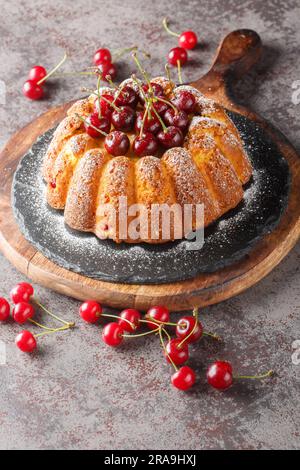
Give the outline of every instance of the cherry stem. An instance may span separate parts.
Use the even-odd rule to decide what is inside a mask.
[[[139,60],[137,57],[137,55],[135,51],[132,55],[133,58],[141,74],[142,74],[146,81],[149,87],[149,89],[152,93],[153,91],[152,86],[148,75],[146,71],[143,69]]]
[[[182,85],[183,84],[181,72],[181,64],[180,60],[177,60],[177,65],[178,77],[180,85]]]
[[[53,77],[57,78],[58,77],[69,76],[86,75],[94,75],[97,73],[95,72],[86,72],[82,71],[78,72],[76,71],[74,72],[63,72],[55,74],[53,74]]]
[[[117,315],[111,314],[103,314],[103,312],[100,316],[100,317],[104,317],[117,319],[121,319],[126,322],[134,329],[136,329],[136,325],[128,320]]]
[[[131,334],[124,334],[122,335],[123,337],[134,338],[140,337],[156,333],[159,331],[160,327],[157,327],[159,328],[150,331],[138,334],[133,335]]]
[[[168,23],[168,20],[166,16],[165,18],[164,18],[162,23],[164,28],[167,32],[167,33],[176,37],[178,37],[181,35],[170,30],[167,23]]]
[[[117,50],[112,53],[112,58],[113,56],[114,61],[117,60],[125,54],[133,51],[137,51],[138,50],[138,46],[131,46],[131,47],[120,49]]]
[[[168,80],[171,81],[170,70],[170,69],[167,63],[166,62],[165,67],[166,75]]]
[[[90,122],[86,122],[88,121],[77,113],[74,114],[83,122],[87,124],[87,125],[95,130],[101,134],[105,136],[109,135],[108,134],[98,128],[91,123]]]
[[[98,115],[99,119],[101,118],[101,114],[100,97],[100,86],[102,77],[101,74],[99,74],[97,82],[97,86],[98,102]]]
[[[65,53],[63,58],[48,74],[36,83],[39,85],[49,78],[50,76],[54,74],[57,69],[65,62],[67,58],[67,54]]]
[[[194,326],[190,333],[179,343],[178,348],[181,348],[184,343],[193,335],[198,325],[198,308],[195,307],[193,310],[193,316],[194,316],[196,321],[195,322]]]
[[[167,132],[167,128],[165,124],[161,118],[158,113],[155,109],[152,102],[152,98],[150,101],[150,104],[151,108],[158,119],[162,127],[164,132]]]
[[[141,128],[140,131],[140,139],[143,133],[145,122],[149,109],[149,103],[148,101],[144,112]]]
[[[170,362],[176,371],[178,371],[178,369],[176,365],[175,364],[167,351],[164,341],[162,333],[162,330],[167,336],[169,341],[170,339],[170,337],[166,330],[161,325],[159,328],[159,334],[161,343],[164,350],[165,355],[167,356]]]
[[[217,341],[221,341],[223,339],[220,336],[214,333],[207,331],[203,331],[203,335],[206,336],[207,336],[211,337]]]
[[[269,371],[261,375],[249,376],[241,376],[243,375],[234,376],[234,379],[262,379],[273,376],[274,375],[274,371],[273,370],[269,370]]]
[[[71,324],[58,328],[54,329],[51,330],[53,331],[48,331],[34,335],[36,339],[37,338],[48,334],[51,334],[57,332],[66,330],[71,328],[76,325],[75,324],[71,325]]]
[[[178,113],[178,109],[174,104],[169,101],[157,96],[155,96],[155,100],[157,100],[163,102],[167,104],[177,113]]]
[[[30,318],[27,320],[33,324],[41,328],[46,330],[53,331],[54,329],[55,328],[46,327],[46,326],[41,324]]]
[[[60,322],[64,324],[68,327],[72,327],[75,326],[75,322],[68,322],[62,319],[51,312],[42,304],[34,297],[33,300],[37,305],[49,315]]]

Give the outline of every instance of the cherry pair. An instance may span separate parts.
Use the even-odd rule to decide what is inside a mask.
[[[112,56],[110,51],[106,48],[99,48],[95,53],[93,57],[93,61],[94,65],[98,67],[100,73],[101,73],[103,80],[114,79],[116,77],[117,71],[116,67],[112,62]]]
[[[188,58],[187,50],[191,50],[197,45],[198,41],[196,33],[192,31],[186,31],[179,34],[174,32],[169,29],[167,22],[167,18],[164,18],[163,23],[164,28],[169,34],[173,36],[178,37],[178,47],[175,47],[170,50],[167,57],[169,64],[176,67],[184,65],[187,62]]]

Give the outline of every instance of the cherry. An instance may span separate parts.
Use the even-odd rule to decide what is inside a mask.
[[[185,130],[189,123],[189,119],[187,113],[183,111],[177,110],[179,111],[175,111],[173,108],[169,108],[165,113],[163,117],[165,122],[168,126],[174,126],[179,128],[183,131]]]
[[[176,336],[181,340],[188,338],[186,341],[187,343],[191,343],[195,342],[200,339],[203,333],[203,329],[202,325],[195,317],[191,316],[185,316],[178,320],[176,328]],[[197,321],[197,325],[195,328],[196,320]]]
[[[171,378],[171,382],[174,387],[179,389],[185,391],[189,389],[194,385],[196,378],[196,376],[194,370],[187,366],[183,366],[177,371],[173,374]]]
[[[210,385],[215,388],[221,390],[226,390],[232,385],[233,379],[232,371],[232,367],[230,363],[226,361],[216,361],[208,368],[207,375],[207,380]]]
[[[33,317],[34,313],[34,309],[32,305],[27,302],[22,301],[16,304],[13,309],[12,314],[13,320],[20,324],[21,324],[25,323],[28,319]]]
[[[36,83],[43,79],[45,76],[46,78],[47,73],[45,68],[41,66],[34,66],[34,67],[30,69],[28,77],[28,79]]]
[[[99,48],[95,53],[93,57],[93,64],[97,66],[101,64],[110,64],[112,59],[110,51],[106,48]]]
[[[16,304],[20,302],[28,302],[30,298],[34,293],[34,290],[31,284],[25,282],[21,282],[16,285],[10,292],[10,296],[12,301]]]
[[[18,348],[23,352],[31,352],[36,349],[37,345],[36,339],[35,338],[31,332],[26,330],[22,330],[17,336],[15,340],[15,343]]]
[[[106,117],[100,117],[100,119],[98,113],[94,113],[89,116],[86,119],[84,123],[85,130],[89,136],[95,138],[99,137],[103,137],[103,133],[108,134],[110,130],[111,124],[108,118]],[[95,128],[99,129],[99,131],[98,132]]]
[[[198,41],[198,39],[196,33],[192,31],[186,31],[182,33],[181,33],[179,37],[178,42],[179,46],[185,49],[189,49],[188,50],[192,49],[197,45]]]
[[[125,106],[136,107],[138,101],[138,97],[134,89],[127,85],[125,85],[121,90],[116,92],[116,96],[115,101],[116,106]]]
[[[9,318],[10,312],[10,306],[8,302],[5,298],[0,298],[0,321],[5,321]]]
[[[140,312],[134,309],[129,308],[124,310],[120,313],[120,319],[118,320],[118,324],[122,327],[124,331],[130,332],[130,333],[135,331],[139,326],[140,324],[141,316]]]
[[[101,73],[102,79],[108,81],[109,79],[114,80],[115,76],[116,78],[117,71],[115,65],[107,62],[108,63],[103,63],[98,66],[99,72]]]
[[[152,105],[153,107],[159,115],[162,115],[168,110],[169,106],[168,104],[162,101],[154,101]]]
[[[106,325],[103,329],[102,334],[102,338],[105,343],[110,346],[114,347],[119,345],[123,340],[123,336],[124,330],[121,325],[115,322],[111,322]]]
[[[157,137],[159,141],[164,147],[169,148],[178,147],[182,145],[183,141],[183,135],[180,129],[174,126],[169,126],[165,131],[163,130],[158,133]]]
[[[167,361],[170,363],[172,362],[176,365],[180,365],[187,361],[189,357],[188,345],[185,341],[183,344],[179,344],[183,341],[180,339],[175,339],[177,338],[173,339],[172,339],[167,343],[166,348],[165,356]]]
[[[136,113],[135,112],[131,107],[127,106],[122,106],[117,110],[113,111],[112,116],[112,123],[114,126],[116,130],[120,130],[126,132],[132,130],[134,126]]]
[[[151,86],[151,90],[150,90],[149,84],[143,84],[142,87],[144,94],[141,93],[140,96],[140,100],[143,104],[145,102],[144,95],[148,98],[152,95],[163,98],[164,96],[164,92],[163,87],[159,84],[155,82],[150,82]]]
[[[93,323],[97,322],[100,317],[102,312],[102,308],[100,304],[97,302],[93,300],[88,300],[81,304],[79,311],[81,318],[85,321],[89,323]]]
[[[99,116],[99,107],[100,109],[100,115],[101,117],[105,117],[111,120],[111,116],[113,111],[113,109],[107,101],[112,102],[114,101],[114,96],[106,93],[102,95],[104,99],[100,98],[101,99],[96,99],[94,105],[94,113],[97,113]]]
[[[130,146],[130,142],[128,136],[124,133],[120,131],[114,131],[112,132],[106,136],[105,141],[105,147],[108,153],[114,156],[121,156],[125,155],[128,151]]]
[[[136,155],[140,156],[155,155],[158,149],[158,144],[157,140],[154,135],[150,132],[143,132],[143,133],[140,137],[139,135],[134,139],[133,144],[133,149]]]
[[[145,316],[146,320],[147,319],[152,321],[147,322],[147,326],[152,330],[157,329],[157,327],[161,324],[159,323],[164,323],[169,322],[170,318],[169,310],[166,307],[162,306],[152,306],[147,312]],[[157,325],[153,323],[157,322]]]
[[[190,92],[186,90],[181,90],[180,92],[179,90],[175,97],[172,101],[173,103],[179,110],[184,111],[187,113],[192,113],[194,109],[196,104],[196,100],[193,94]]]
[[[151,118],[150,119],[147,112],[143,127],[143,131],[147,131],[152,133],[155,134],[160,130],[161,130],[161,124],[159,120],[155,114],[151,114]],[[135,124],[135,129],[138,133],[141,129],[144,117],[144,111],[141,111],[137,113],[137,118]]]
[[[42,98],[44,94],[44,92],[43,88],[34,81],[30,80],[27,80],[24,84],[22,89],[23,93],[24,96],[32,100],[38,100]]]
[[[188,57],[187,53],[185,49],[181,47],[175,47],[170,50],[168,54],[167,59],[170,65],[177,67],[179,62],[181,66],[185,64],[187,62],[188,58]]]

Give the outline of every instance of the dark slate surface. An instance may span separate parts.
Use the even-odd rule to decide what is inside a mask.
[[[299,377],[300,367],[292,362],[294,340],[300,340],[300,272],[299,268],[300,250],[299,244],[286,259],[259,284],[233,299],[202,310],[201,315],[205,328],[217,332],[225,338],[225,344],[213,343],[207,339],[191,348],[191,363],[197,370],[198,382],[193,391],[185,395],[178,393],[169,384],[171,369],[163,360],[157,337],[128,342],[118,350],[109,349],[101,343],[99,328],[78,322],[78,328],[72,332],[46,338],[41,342],[40,353],[30,357],[16,351],[13,341],[21,326],[11,324],[0,326],[0,339],[6,346],[6,365],[0,365],[0,447],[34,449],[68,448],[132,449],[139,448],[172,449],[263,449],[267,448],[300,449]],[[49,89],[49,98],[40,102],[29,102],[23,98],[20,90],[30,67],[40,60],[48,69],[62,57],[65,48],[71,57],[64,70],[79,70],[88,65],[94,50],[103,45],[115,48],[138,43],[153,53],[149,69],[155,75],[162,72],[166,51],[175,45],[174,38],[166,36],[160,27],[160,19],[167,14],[172,16],[174,29],[195,29],[199,35],[202,47],[190,53],[192,62],[183,72],[185,82],[191,81],[206,72],[220,38],[231,30],[242,27],[255,29],[261,36],[265,47],[261,65],[234,88],[236,97],[273,122],[300,151],[299,104],[294,83],[300,79],[299,45],[300,37],[300,6],[298,0],[235,0],[203,1],[154,0],[150,2],[122,1],[100,2],[81,0],[75,2],[39,0],[0,0],[1,18],[0,79],[6,83],[6,105],[0,100],[0,146],[18,129],[47,109],[75,98],[83,82],[78,78],[55,81]],[[253,373],[273,367],[279,376],[263,383],[240,383],[222,395],[206,386],[204,377],[207,364],[217,358],[229,359],[238,373]],[[36,286],[38,296],[55,312],[71,319],[77,319],[79,302]],[[14,283],[25,279],[0,254],[0,272],[1,294],[6,296]],[[120,79],[125,78],[134,68],[123,61],[120,65]]]
[[[289,170],[286,161],[276,146],[258,125],[241,116],[230,113],[242,136],[254,170],[252,179],[245,189],[244,199],[238,206],[206,230],[204,236],[204,246],[200,249],[191,250],[193,243],[186,240],[160,245],[141,244],[134,246],[124,243],[119,245],[109,240],[99,240],[92,234],[83,234],[65,227],[62,211],[50,210],[45,201],[45,187],[41,174],[41,167],[46,150],[53,135],[54,130],[49,131],[39,139],[21,161],[15,175],[12,194],[15,216],[25,237],[40,251],[53,261],[65,268],[98,279],[107,281],[143,284],[187,280],[202,272],[212,272],[232,264],[249,253],[254,245],[265,233],[269,233],[278,223],[286,205],[289,187]]]

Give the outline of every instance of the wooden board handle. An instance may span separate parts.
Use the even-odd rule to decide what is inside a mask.
[[[246,73],[260,58],[262,50],[262,43],[260,37],[255,31],[248,29],[240,29],[230,33],[222,40],[218,49],[212,65],[208,73],[192,85],[197,88],[206,89],[209,93],[214,92],[219,88],[224,86],[225,82],[229,77],[237,79]]]

